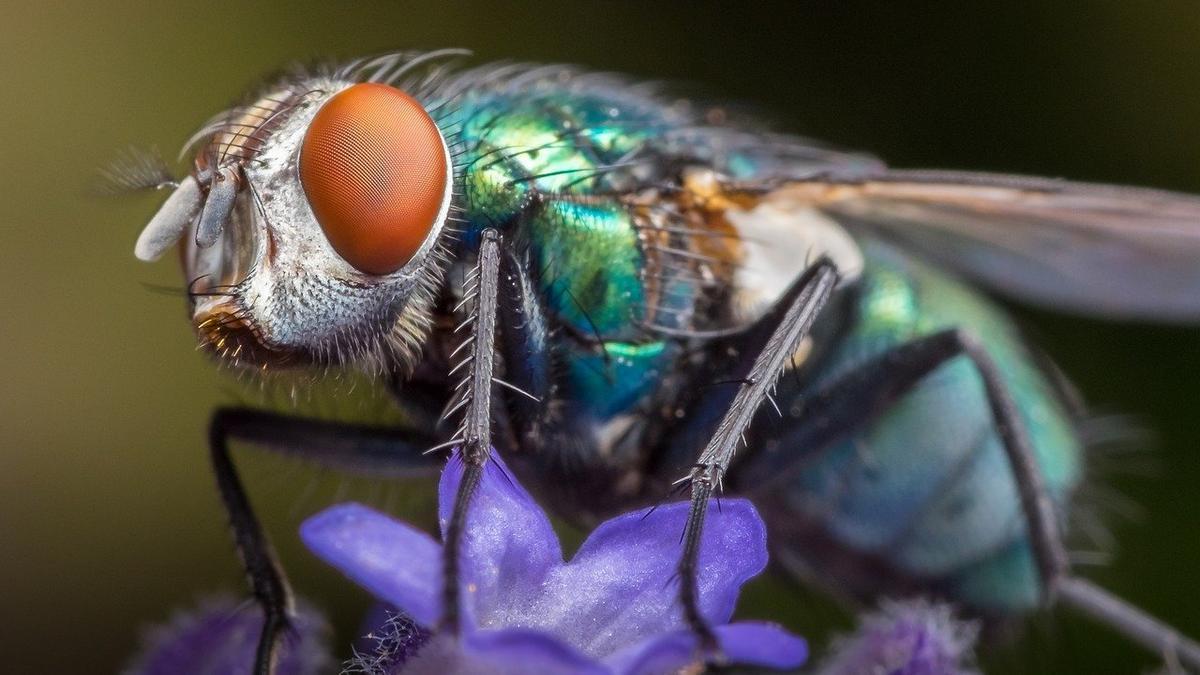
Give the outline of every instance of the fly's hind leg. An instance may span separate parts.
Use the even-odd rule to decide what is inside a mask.
[[[951,329],[926,336],[893,348],[846,375],[807,402],[799,434],[789,434],[789,443],[805,452],[816,452],[876,417],[933,371],[956,357],[967,357],[980,375],[992,416],[1017,487],[1041,583],[1044,603],[1062,601],[1107,624],[1153,651],[1175,658],[1190,668],[1200,668],[1200,645],[1137,608],[1071,572],[1055,506],[1047,490],[1024,424],[996,365],[980,342],[963,330]],[[775,481],[787,473],[786,469],[775,472]],[[804,456],[792,461],[804,462]]]
[[[439,458],[425,455],[423,451],[433,443],[430,436],[409,430],[321,421],[242,408],[220,408],[213,414],[209,429],[210,456],[221,500],[228,517],[235,543],[255,599],[264,610],[264,621],[254,663],[255,675],[267,675],[273,671],[279,644],[293,610],[293,597],[285,576],[268,538],[255,515],[230,453],[229,440],[236,440],[270,448],[286,455],[307,458],[329,468],[370,470],[374,473],[414,474],[435,471],[441,464]]]

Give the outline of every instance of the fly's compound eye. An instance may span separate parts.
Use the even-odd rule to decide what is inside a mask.
[[[396,88],[372,82],[353,85],[330,98],[317,112],[306,133],[300,155],[300,179],[313,212],[331,245],[349,264],[366,274],[383,275],[397,271],[417,253],[440,217],[450,188],[446,147],[439,129],[419,102]]]

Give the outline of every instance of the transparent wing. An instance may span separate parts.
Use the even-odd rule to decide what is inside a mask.
[[[1186,322],[1200,321],[1200,197],[1158,190],[1079,183],[1050,179],[958,172],[886,170],[870,176],[841,179],[835,175],[791,183],[780,189],[834,218],[854,232],[867,232],[893,241],[998,292],[1035,304],[1100,316]]]

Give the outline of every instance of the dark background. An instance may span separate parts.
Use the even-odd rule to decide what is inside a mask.
[[[396,48],[470,47],[480,60],[503,58],[573,62],[653,78],[684,80],[709,94],[757,103],[790,130],[878,153],[897,165],[1000,170],[1200,191],[1200,6],[1194,1],[1055,3],[885,3],[825,2],[711,5],[524,2],[467,4],[152,2],[121,1],[0,7],[0,352],[5,358],[0,389],[0,672],[112,672],[134,650],[139,627],[210,590],[243,588],[206,465],[203,432],[208,411],[219,403],[253,398],[197,355],[178,298],[149,291],[142,283],[179,285],[174,264],[139,265],[131,247],[157,198],[99,199],[87,195],[94,172],[124,146],[157,146],[171,157],[190,131],[266,73],[295,59],[351,56]],[[1110,520],[1119,542],[1114,562],[1086,574],[1196,636],[1200,634],[1199,519],[1200,329],[1104,323],[1017,309],[1033,333],[1099,410],[1130,413],[1155,432],[1153,477],[1114,473],[1107,483],[1135,507],[1133,517]],[[341,626],[352,626],[365,599],[297,546],[295,523],[337,498],[372,499],[375,486],[322,475],[290,462],[254,459],[246,476],[298,588],[332,611]],[[1024,639],[988,657],[994,672],[1141,672],[1154,661],[1110,632],[1058,611],[1036,620]],[[744,598],[745,615],[779,615],[817,643],[846,620],[816,599],[761,581]],[[384,406],[379,400],[348,402],[304,404],[365,414]],[[382,487],[398,510],[424,501],[395,486]]]

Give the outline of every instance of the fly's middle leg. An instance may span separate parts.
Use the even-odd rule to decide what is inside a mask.
[[[698,558],[703,524],[711,495],[720,489],[724,475],[745,433],[760,407],[770,398],[771,391],[785,367],[809,332],[818,314],[833,292],[838,279],[837,270],[831,262],[823,259],[819,261],[794,282],[778,303],[741,338],[738,345],[749,363],[739,368],[740,387],[689,475],[682,479],[690,485],[691,505],[683,539],[683,550],[679,564],[680,599],[688,626],[700,637],[705,649],[714,650],[717,646],[715,636],[699,609],[696,584]]]

